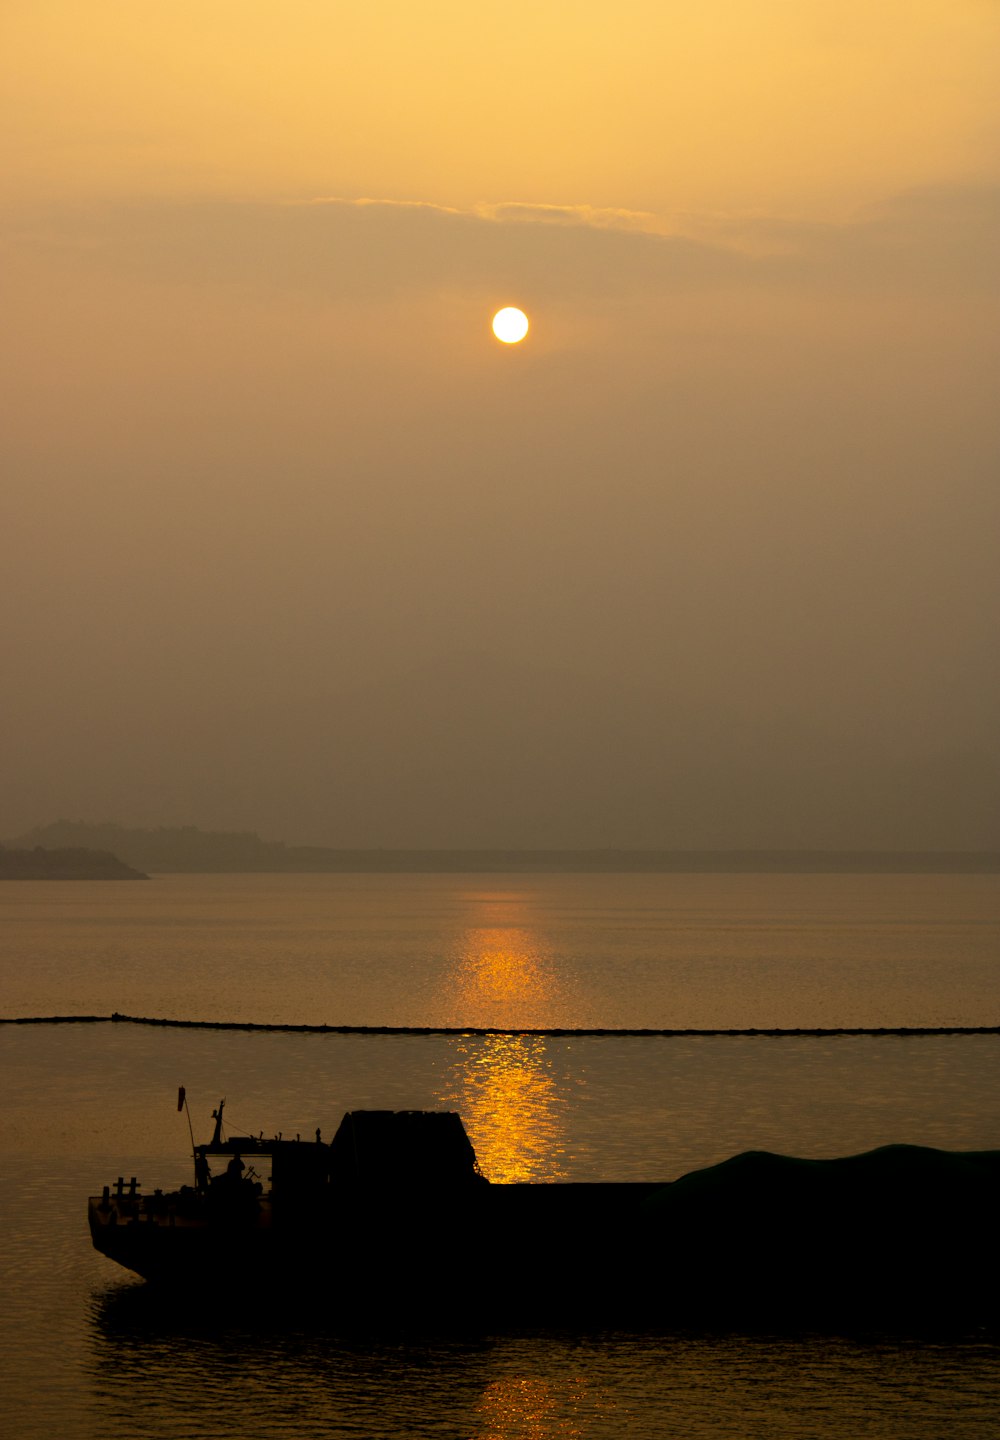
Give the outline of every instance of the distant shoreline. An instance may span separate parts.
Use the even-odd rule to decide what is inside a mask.
[[[901,852],[746,850],[717,851],[697,850],[317,850],[287,847],[287,864],[273,869],[298,873],[573,874],[605,874],[682,873],[689,874],[816,873],[928,874],[943,873],[982,874],[1000,873],[1000,852]]]
[[[203,831],[194,826],[141,829],[114,824],[61,821],[26,833],[7,843],[21,851],[0,849],[0,859],[16,870],[15,857],[41,877],[57,854],[80,876],[88,866],[108,875],[113,864],[122,864],[142,874],[600,874],[1000,874],[1000,850],[759,848],[696,848],[338,847],[290,844],[262,839],[253,832]]]

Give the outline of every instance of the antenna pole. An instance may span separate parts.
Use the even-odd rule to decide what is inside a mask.
[[[195,1180],[197,1186],[197,1156],[190,1113],[187,1103],[186,1096],[186,1090],[184,1086],[180,1086],[178,1092],[178,1102],[177,1107],[178,1111],[183,1109],[186,1115],[189,1131],[192,1153],[192,1158],[195,1165]]]

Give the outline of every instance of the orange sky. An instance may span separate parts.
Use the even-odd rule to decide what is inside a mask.
[[[296,198],[325,193],[419,199],[460,206],[499,200],[587,204],[655,212],[768,210],[795,216],[834,214],[912,185],[997,177],[996,68],[1000,15],[991,0],[845,0],[834,8],[816,0],[626,0],[612,7],[603,0],[509,0],[470,7],[455,0],[380,0],[354,7],[323,0],[219,0],[138,6],[130,0],[8,0],[1,22],[5,192],[22,196],[216,195]]]
[[[822,5],[800,0],[535,4],[130,3],[8,0],[0,17],[3,483],[0,489],[0,604],[8,735],[0,801],[8,832],[59,817],[251,827],[276,838],[350,844],[999,844],[997,496],[1000,7],[988,0]],[[510,302],[531,313],[529,340],[506,351],[489,334],[491,310]]]

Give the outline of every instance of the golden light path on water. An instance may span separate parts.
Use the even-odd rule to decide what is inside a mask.
[[[505,1183],[560,1179],[566,1176],[564,1106],[549,1068],[545,1037],[498,1036],[459,1047],[456,1065],[442,1103],[460,1112],[475,1146],[481,1170],[492,1182]]]
[[[510,1375],[489,1382],[478,1405],[478,1414],[482,1428],[477,1432],[476,1440],[504,1440],[515,1435],[526,1440],[550,1440],[556,1436],[569,1440],[576,1440],[585,1432],[566,1410],[575,1410],[589,1388],[581,1374],[562,1378],[563,1384],[557,1387],[551,1379],[532,1376]]]
[[[498,1035],[458,1043],[454,1068],[440,1100],[461,1113],[472,1138],[482,1170],[495,1183],[559,1179],[565,1175],[565,1101],[552,1074],[549,1038],[532,1035]],[[566,998],[551,960],[534,930],[527,925],[494,925],[467,929],[449,981],[448,1007],[452,1024],[502,1028],[538,1028],[552,1025]]]
[[[551,956],[546,956],[535,933],[527,927],[493,927],[468,930],[464,939],[461,958],[453,979],[455,1008],[464,1016],[462,1023],[503,1028],[540,1028],[553,1023],[552,1016],[558,988],[552,970]]]

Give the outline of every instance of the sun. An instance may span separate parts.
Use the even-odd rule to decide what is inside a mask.
[[[520,309],[515,307],[504,307],[493,316],[492,323],[492,330],[497,339],[506,344],[515,344],[523,340],[527,333],[529,326],[527,315]]]

